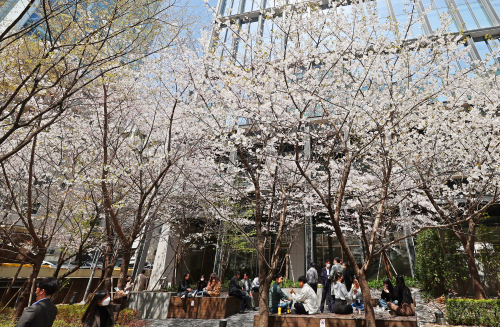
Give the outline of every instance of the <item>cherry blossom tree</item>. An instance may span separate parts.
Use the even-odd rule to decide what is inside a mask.
[[[249,33],[244,21],[241,26],[228,19],[220,22],[220,26],[210,38],[209,49],[198,66],[202,73],[190,72],[198,96],[194,104],[220,152],[212,151],[216,157],[233,157],[232,162],[240,176],[246,176],[255,193],[255,220],[259,252],[263,249],[262,222],[267,203],[265,199],[276,191],[281,200],[279,206],[284,217],[291,192],[285,190],[303,190],[297,197],[306,199],[318,206],[330,217],[331,225],[361,285],[365,301],[367,324],[374,327],[375,318],[366,276],[374,260],[393,244],[424,229],[450,227],[470,221],[470,216],[447,221],[428,215],[429,201],[420,190],[422,185],[414,176],[415,167],[406,163],[411,154],[430,149],[417,147],[425,143],[415,141],[416,135],[431,140],[437,137],[432,130],[422,131],[422,126],[431,118],[452,123],[472,95],[471,91],[489,84],[483,75],[473,73],[485,63],[471,61],[468,55],[469,48],[461,36],[447,33],[448,19],[442,16],[444,28],[431,37],[419,34],[417,28],[424,17],[408,12],[408,23],[401,24],[390,18],[379,17],[375,5],[370,3],[332,4],[326,9],[315,3],[284,5],[267,12],[262,33]],[[360,267],[346,241],[346,232],[354,232],[364,243],[364,258]],[[261,302],[260,325],[266,326],[267,290],[264,286]],[[264,259],[259,257],[260,278],[263,286],[269,280]],[[388,236],[405,227],[411,230],[409,234],[396,239]],[[359,220],[358,227],[352,227],[353,217]],[[446,113],[438,118],[433,117],[435,111]],[[480,109],[470,115],[480,117]],[[477,208],[478,215],[485,208]],[[230,165],[219,165],[226,170]]]

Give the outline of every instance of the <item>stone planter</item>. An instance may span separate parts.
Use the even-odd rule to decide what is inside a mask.
[[[141,319],[166,319],[168,314],[168,309],[171,297],[176,295],[178,293],[172,292],[152,292],[145,291],[141,292],[131,292],[128,302],[128,308],[139,310]]]

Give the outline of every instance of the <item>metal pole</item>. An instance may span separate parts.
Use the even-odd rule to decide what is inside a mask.
[[[88,283],[85,291],[84,296],[81,303],[84,304],[85,304],[89,291],[93,278],[95,272],[98,259],[100,255],[100,251],[99,249],[95,252],[91,267],[91,274],[89,278],[89,282]]]

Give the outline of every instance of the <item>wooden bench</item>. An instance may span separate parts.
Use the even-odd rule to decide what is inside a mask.
[[[223,296],[217,297],[205,297],[183,298],[175,296],[171,297],[169,305],[167,318],[179,318],[202,319],[223,319],[239,312],[241,300],[237,298],[221,294]]]
[[[349,315],[322,314],[310,315],[296,315],[292,314],[284,315],[269,314],[269,326],[280,327],[301,327],[320,326],[320,321],[325,318],[325,327],[362,327],[366,326],[366,320],[363,318],[353,318]],[[389,317],[391,318],[376,319],[376,327],[417,327],[417,322],[416,317]],[[258,327],[259,317],[257,314],[254,318],[254,327]]]

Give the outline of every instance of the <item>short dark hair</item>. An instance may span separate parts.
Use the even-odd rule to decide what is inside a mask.
[[[300,276],[298,279],[299,282],[307,283],[307,278],[304,276]]]
[[[142,274],[145,274],[146,271],[144,270],[142,270]]]
[[[311,262],[310,265],[310,267],[315,267],[315,263],[313,262]]]
[[[324,262],[326,263],[330,263],[331,262],[330,259],[328,259]]]
[[[188,272],[186,273],[185,273],[183,277],[185,278],[185,277],[189,275],[189,272]]]
[[[235,277],[236,276],[240,275],[240,271],[236,271],[235,273]]]
[[[129,276],[128,274],[126,278],[131,278],[130,274]]]
[[[282,274],[278,273],[274,275],[274,280],[278,279],[282,277]]]
[[[246,272],[244,272],[244,276],[247,275],[245,276],[249,277],[249,274]]]
[[[37,287],[44,290],[46,295],[53,295],[59,288],[59,283],[57,279],[57,278],[48,277],[37,281]]]
[[[340,263],[340,259],[341,258],[337,257],[333,260],[336,261],[338,263]]]

